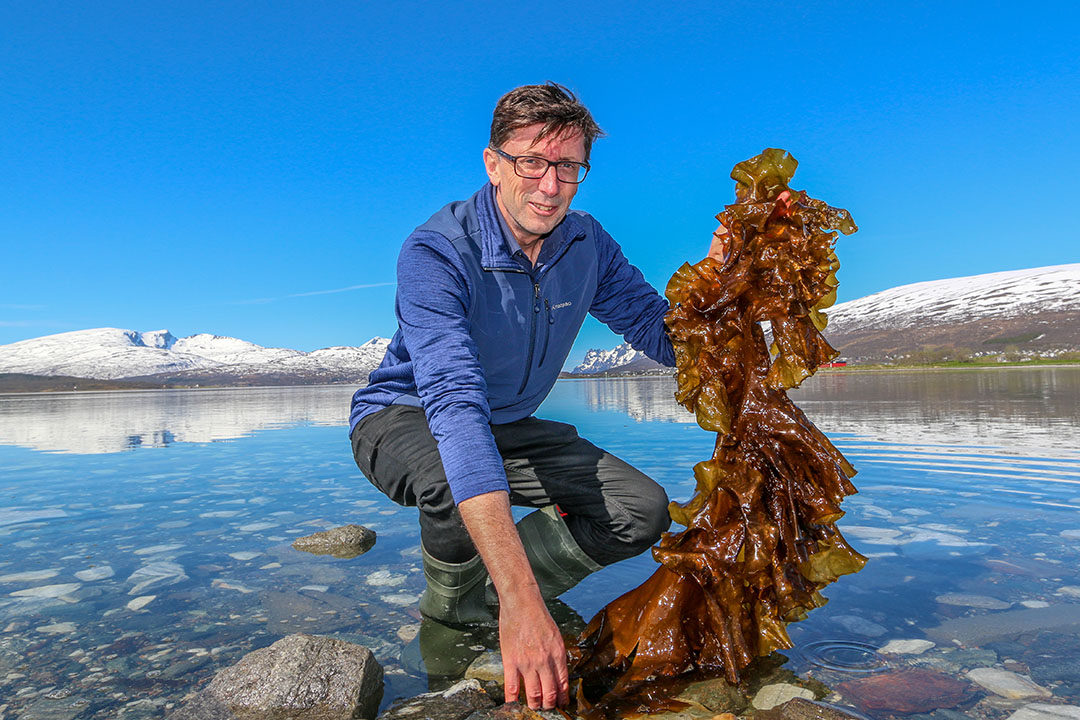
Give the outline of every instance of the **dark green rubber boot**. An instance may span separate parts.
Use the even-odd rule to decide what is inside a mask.
[[[542,595],[545,599],[555,598],[573,587],[590,574],[602,568],[580,548],[555,506],[551,505],[535,511],[517,523],[517,528],[530,564]]]
[[[486,601],[487,596],[486,587],[488,573],[479,554],[464,563],[448,563],[432,558],[422,546],[422,563],[427,586],[419,601],[419,608],[422,615],[444,624],[459,627],[481,625],[490,626],[496,624],[496,619]]]

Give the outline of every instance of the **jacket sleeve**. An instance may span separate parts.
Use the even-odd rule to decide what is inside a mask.
[[[590,310],[591,314],[624,338],[633,347],[659,363],[670,367],[675,365],[674,351],[663,319],[670,305],[644,278],[642,272],[627,261],[615,240],[593,219],[598,252],[598,275],[597,292]]]
[[[504,468],[490,428],[490,410],[487,400],[487,388],[477,349],[469,331],[469,288],[459,254],[443,236],[431,233],[414,233],[406,242],[399,256],[397,271],[398,282],[396,310],[405,345],[412,359],[415,381],[455,502],[492,491],[509,491]]]

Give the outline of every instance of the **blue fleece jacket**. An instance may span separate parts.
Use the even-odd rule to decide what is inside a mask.
[[[393,403],[424,407],[456,503],[483,493],[508,489],[505,473],[489,424],[508,423],[531,415],[549,393],[568,355],[587,312],[593,314],[637,349],[665,365],[674,366],[674,352],[662,320],[669,304],[645,281],[640,271],[627,262],[618,245],[589,214],[573,210],[545,240],[535,266],[526,261],[515,241],[503,228],[490,183],[467,200],[448,204],[412,233],[404,243],[398,259],[396,310],[399,326],[379,367],[370,374],[368,385],[354,393],[350,418],[350,434],[361,419]]]

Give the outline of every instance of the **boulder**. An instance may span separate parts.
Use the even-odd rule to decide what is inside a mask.
[[[378,720],[461,720],[475,711],[494,707],[495,703],[484,690],[478,680],[468,679],[459,682],[444,691],[427,693],[409,699],[396,702],[378,716]]]
[[[292,547],[297,550],[320,555],[330,555],[334,557],[345,559],[357,557],[371,549],[376,541],[376,532],[359,525],[351,524],[298,538],[292,543]]]
[[[327,637],[296,634],[287,636],[268,647],[249,653],[234,665],[220,671],[206,688],[170,716],[170,720],[347,720],[374,717],[382,696],[383,670],[369,650],[362,646]]]

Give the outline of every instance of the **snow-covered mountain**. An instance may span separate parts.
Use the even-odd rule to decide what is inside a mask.
[[[358,347],[335,347],[306,352],[282,348],[267,348],[240,339],[206,334],[177,338],[166,330],[143,332],[113,328],[100,328],[51,335],[0,346],[0,372],[40,376],[63,376],[109,380],[150,377],[168,379],[207,377],[221,379],[244,376],[294,376],[306,380],[346,380],[363,378],[380,363],[389,341],[384,338],[374,338]]]
[[[927,349],[964,348],[973,354],[1015,349],[1032,354],[1052,355],[1065,351],[1080,351],[1080,263],[969,276],[904,285],[833,306],[827,312],[829,323],[825,336],[848,360],[875,361],[901,358]],[[633,371],[628,365],[643,356],[624,343],[611,350],[589,350],[584,362],[572,372],[588,374],[619,369]]]

